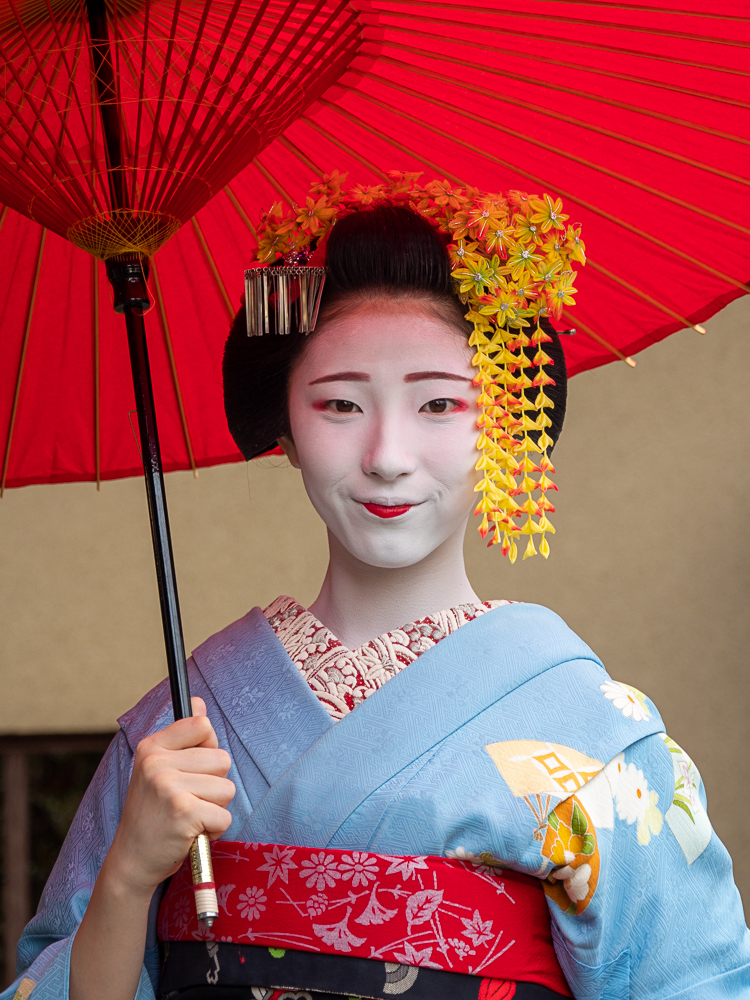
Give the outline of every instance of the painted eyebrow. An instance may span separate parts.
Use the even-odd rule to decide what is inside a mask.
[[[410,373],[404,376],[404,382],[409,383],[432,380],[446,380],[466,382],[473,382],[472,378],[451,373],[439,371],[422,371]]]
[[[370,375],[364,372],[348,371],[344,371],[320,377],[307,384],[314,385],[332,382],[339,382],[343,381],[352,382],[367,382],[371,380]]]

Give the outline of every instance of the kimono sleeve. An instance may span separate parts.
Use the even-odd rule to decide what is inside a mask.
[[[85,912],[99,871],[117,830],[133,764],[133,754],[123,733],[119,732],[110,744],[80,805],[44,891],[37,913],[24,930],[17,951],[17,980],[0,995],[0,1000],[25,999],[33,992],[34,1000],[67,1000],[68,994],[70,955],[73,938]],[[141,974],[136,1000],[153,1000],[158,967],[158,956],[155,929],[158,900],[155,896],[151,909],[144,967]]]
[[[650,1000],[725,1000],[750,997],[750,935],[745,924],[741,899],[734,883],[730,856],[712,828],[707,815],[705,791],[695,765],[676,743],[663,733],[643,738],[618,755],[571,800],[557,807],[558,839],[566,840],[568,853],[546,886],[556,950],[576,1000],[643,998]]]

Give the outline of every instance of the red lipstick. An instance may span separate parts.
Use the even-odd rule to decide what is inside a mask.
[[[373,503],[363,503],[363,505],[368,511],[377,516],[383,518],[394,518],[402,515],[412,508],[413,505],[409,504],[405,505],[396,505],[390,506]]]

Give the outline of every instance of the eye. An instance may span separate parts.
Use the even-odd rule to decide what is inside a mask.
[[[425,412],[435,414],[443,414],[451,412],[459,408],[459,402],[452,399],[442,398],[438,398],[429,401],[421,407],[420,412]]]
[[[324,405],[325,409],[337,413],[345,413],[362,412],[359,406],[351,401],[342,399],[334,399],[332,400],[328,400]]]

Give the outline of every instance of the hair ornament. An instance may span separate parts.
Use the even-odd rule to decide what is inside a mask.
[[[468,308],[465,317],[474,327],[468,343],[473,347],[479,410],[476,469],[484,474],[475,488],[481,496],[474,513],[481,517],[479,532],[515,563],[519,544],[525,536],[524,560],[539,552],[547,559],[550,550],[547,535],[556,532],[548,517],[555,509],[546,494],[557,489],[550,454],[554,442],[547,432],[554,403],[544,390],[555,382],[546,370],[554,363],[543,347],[552,340],[540,324],[543,317],[561,318],[563,307],[575,304],[574,263],[586,264],[580,224],[570,224],[560,199],[514,190],[493,194],[439,180],[420,183],[421,173],[389,171],[390,182],[374,185],[359,184],[344,192],[345,175],[335,170],[314,183],[304,203],[285,213],[278,202],[260,220],[255,266],[245,272],[248,333],[289,332],[293,307],[300,332],[314,330],[325,276],[323,239],[338,218],[384,202],[409,208],[425,218],[447,238],[454,295]]]

